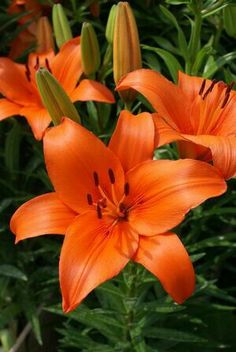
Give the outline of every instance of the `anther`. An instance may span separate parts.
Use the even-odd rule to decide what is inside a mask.
[[[38,70],[40,65],[39,64],[39,58],[37,55],[36,61],[36,65],[35,63],[34,69],[37,71]]]
[[[225,96],[225,97],[221,106],[221,109],[223,109],[226,105],[229,99],[230,95],[230,93],[226,93]]]
[[[228,92],[229,94],[232,89],[235,83],[233,80],[227,87],[226,91],[226,95]]]
[[[87,194],[87,201],[89,205],[92,205],[93,203],[92,195],[91,194]]]
[[[129,185],[128,181],[126,184],[125,182],[124,189],[125,196],[128,196],[130,188]]]
[[[93,172],[94,181],[96,188],[99,184],[99,178],[97,172]]]
[[[31,82],[31,76],[30,78],[31,75],[28,64],[26,64],[26,70],[25,74],[28,81]]]
[[[104,199],[99,200],[99,206],[103,208],[106,208],[107,206],[107,199],[103,198]]]
[[[221,106],[221,109],[223,109],[226,105],[229,99],[230,95],[230,93],[235,83],[236,82],[231,82],[227,87],[225,92],[225,96],[223,102]]]
[[[206,83],[206,79],[205,78],[202,82],[199,92],[200,97],[203,93],[205,88]]]
[[[125,207],[124,203],[120,203],[119,206],[120,213],[121,211],[122,213],[126,211],[126,207]]]
[[[100,220],[102,217],[102,212],[100,207],[97,203],[97,209],[96,207],[97,213],[97,215]]]
[[[45,58],[45,63],[46,67],[50,73],[52,73],[49,63],[48,58]]]
[[[210,92],[212,92],[212,91],[214,87],[217,82],[218,81],[214,79],[213,81],[212,79],[212,82],[210,86],[206,91],[203,96],[203,101],[205,99]]]
[[[115,176],[113,171],[110,167],[108,170],[108,173],[111,184],[114,184],[115,182]]]

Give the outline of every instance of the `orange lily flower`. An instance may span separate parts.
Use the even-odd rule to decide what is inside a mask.
[[[154,125],[150,114],[144,113],[135,116],[123,110],[108,148],[90,132],[77,123],[65,118],[61,124],[46,131],[44,139],[44,149],[47,171],[56,191],[35,198],[22,205],[11,218],[11,231],[16,234],[16,242],[27,238],[45,234],[66,234],[60,257],[60,281],[63,298],[63,307],[65,312],[71,311],[98,285],[116,275],[123,269],[130,259],[140,263],[160,279],[163,286],[176,302],[181,303],[193,293],[195,280],[192,263],[183,245],[176,234],[168,231],[183,220],[186,213],[210,197],[219,195],[226,190],[225,182],[219,175],[217,169],[201,161],[189,160],[172,161],[168,160],[152,161],[154,146]]]
[[[10,50],[8,56],[13,60],[20,56],[24,51],[28,49],[35,44],[36,40],[36,21],[41,14],[43,9],[43,7],[38,1],[34,0],[13,0],[8,8],[8,14],[17,14],[23,12],[29,12],[28,14],[21,17],[18,21],[20,25],[26,25],[28,21],[28,26],[22,31],[19,34],[10,44]]]
[[[156,145],[160,146],[174,141],[178,141],[180,156],[184,158],[192,158],[210,162],[213,161],[214,166],[218,168],[226,179],[230,178],[236,175],[236,94],[232,89],[232,85],[226,85],[226,83],[207,80],[199,77],[192,77],[179,71],[179,75],[178,86],[172,83],[159,73],[151,70],[137,70],[122,78],[117,87],[118,90],[133,88],[145,96],[159,114],[154,114],[154,119],[156,127]]]
[[[27,65],[15,63],[7,58],[0,58],[0,93],[7,98],[0,99],[0,121],[4,119],[18,114],[25,117],[31,127],[36,139],[40,140],[45,130],[51,122],[51,118],[42,103],[36,86],[35,77],[36,70],[40,67],[46,67],[55,76],[70,98],[72,102],[93,100],[101,102],[114,103],[114,98],[110,90],[100,83],[92,80],[84,79],[78,84],[78,82],[82,74],[82,69],[80,49],[80,39],[77,37],[67,42],[55,56],[53,50],[43,54],[30,53]]]

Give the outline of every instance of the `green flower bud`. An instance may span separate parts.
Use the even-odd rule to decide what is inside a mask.
[[[101,61],[100,52],[99,46],[96,34],[93,27],[90,23],[83,23],[81,34],[81,52],[82,64],[84,72],[87,76],[88,76],[95,73],[98,69]]]
[[[223,13],[224,24],[224,28],[227,33],[230,37],[236,38],[236,5],[235,5],[231,4],[233,5],[228,5],[228,6],[224,8]]]
[[[110,11],[106,27],[106,30],[105,35],[107,40],[109,44],[112,44],[113,42],[114,35],[114,31],[116,15],[117,5],[113,5]]]
[[[44,106],[48,111],[53,121],[54,125],[60,124],[62,117],[68,117],[76,122],[80,123],[80,117],[75,107],[66,93],[59,83],[51,73],[45,68],[40,68],[36,73],[36,81],[39,92]]]
[[[52,15],[53,27],[56,41],[57,45],[59,48],[66,42],[71,39],[72,39],[72,34],[71,29],[63,8],[61,4],[55,4],[53,7]]]

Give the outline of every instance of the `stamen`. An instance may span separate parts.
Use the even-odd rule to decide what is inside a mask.
[[[223,109],[226,105],[229,99],[230,95],[230,93],[235,83],[236,82],[231,82],[227,87],[225,93],[225,97],[221,106],[221,109]]]
[[[96,207],[97,213],[97,215],[100,220],[102,217],[102,212],[100,207],[97,203],[97,209]]]
[[[39,64],[39,58],[37,55],[36,61],[36,65],[35,63],[34,69],[37,71],[38,70],[40,65]]]
[[[28,81],[31,82],[31,75],[29,67],[27,63],[26,63],[25,67],[26,65],[26,70],[25,74]]]
[[[94,182],[96,187],[100,186],[99,185],[99,178],[97,172],[93,172]]]
[[[233,81],[227,86],[226,92],[227,93],[225,94],[230,93],[234,86],[235,82]]]
[[[129,192],[130,189],[129,184],[127,181],[124,186],[124,190],[125,196],[128,196]]]
[[[205,78],[202,82],[199,92],[200,97],[203,93],[205,88],[206,83],[206,79]]]
[[[46,67],[51,74],[52,72],[52,71],[49,64],[48,58],[45,58],[45,63]]]
[[[87,194],[87,201],[89,205],[92,205],[93,203],[92,195],[91,194]]]
[[[210,92],[212,92],[212,91],[214,87],[217,82],[217,80],[213,79],[211,85],[210,86],[205,93],[202,98],[203,98],[203,101],[205,99]]]
[[[113,171],[110,167],[108,170],[108,173],[111,184],[114,184],[115,182],[115,176]]]
[[[231,94],[226,92],[225,97],[221,106],[221,109],[223,109],[226,105],[229,99],[230,95]]]
[[[125,205],[123,205],[125,204],[121,202],[119,205],[119,209],[121,213],[122,212],[123,213],[126,209]]]
[[[101,208],[106,208],[107,206],[107,199],[105,198],[101,199],[99,202],[99,206],[103,207]]]

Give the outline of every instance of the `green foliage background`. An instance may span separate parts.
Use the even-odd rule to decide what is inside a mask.
[[[41,143],[35,141],[24,119],[11,119],[0,122],[0,313],[0,339],[3,351],[10,351],[20,334],[30,322],[35,339],[30,334],[23,344],[23,351],[63,351],[104,352],[113,351],[160,352],[235,351],[236,347],[236,284],[235,280],[236,234],[236,180],[228,181],[228,190],[225,195],[207,202],[190,213],[184,223],[176,230],[186,245],[194,263],[197,275],[197,288],[195,293],[183,306],[176,305],[165,293],[156,279],[140,266],[131,264],[116,278],[104,284],[92,293],[77,310],[65,316],[61,310],[58,280],[58,261],[62,239],[55,236],[36,238],[14,245],[14,238],[9,229],[9,219],[17,207],[34,196],[52,190],[46,173],[43,158]],[[175,82],[179,68],[190,74],[231,82],[236,76],[236,11],[232,1],[208,0],[175,0],[151,1],[135,0],[129,2],[134,10],[139,30],[144,66],[160,71]],[[94,18],[89,11],[90,1],[63,1],[74,35],[79,35],[83,20],[89,21],[96,27],[102,55],[108,46],[104,36],[106,22],[109,10],[116,1],[100,1],[101,11],[99,18]],[[106,142],[114,128],[122,103],[117,95],[117,107],[91,103],[81,103],[77,104],[83,123]],[[5,0],[0,3],[0,56],[8,55],[9,43],[21,29],[17,24],[18,16],[8,16],[6,10],[10,2]],[[172,145],[158,150],[156,154],[158,158],[176,158],[176,148]],[[151,108],[142,97],[138,97],[132,111],[146,110]],[[106,71],[106,84],[114,90],[111,66]],[[24,63],[27,53],[18,60]]]

